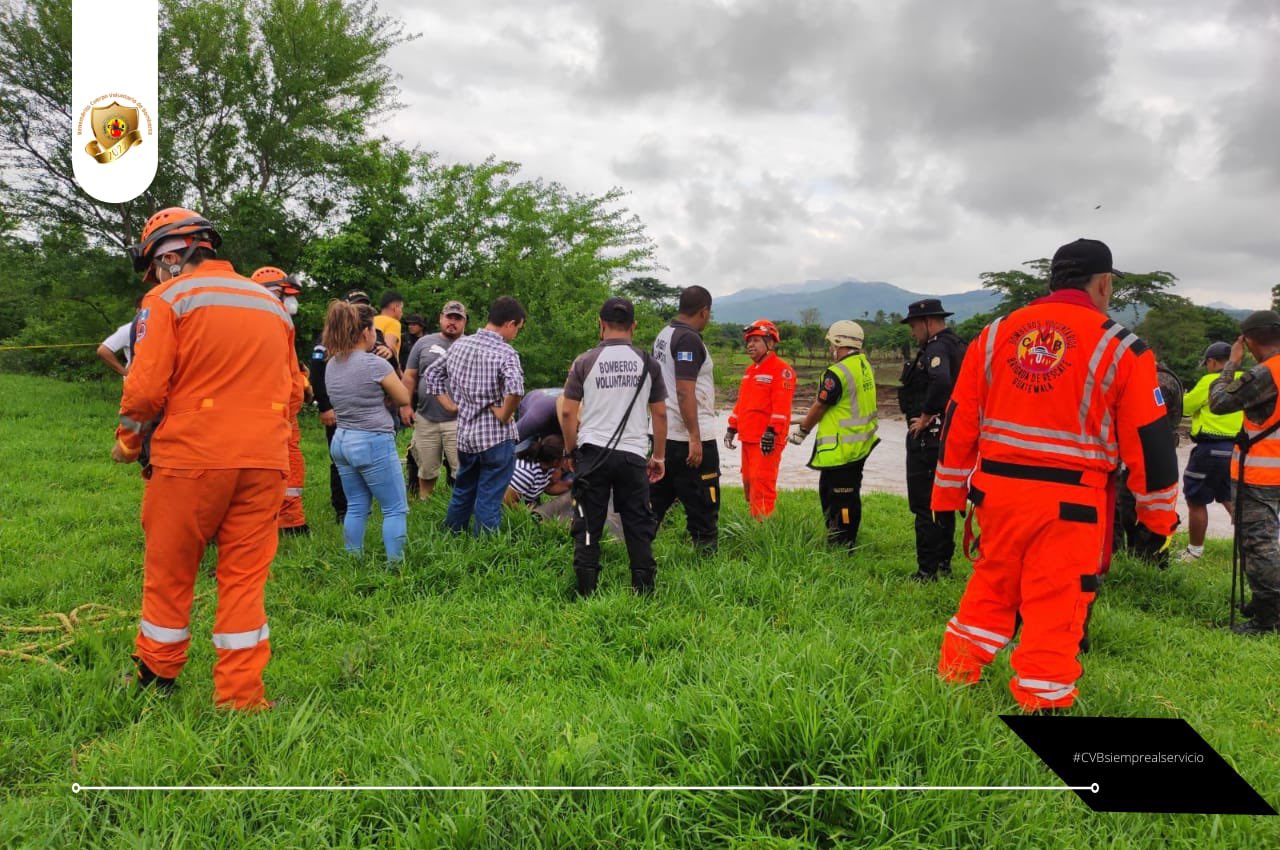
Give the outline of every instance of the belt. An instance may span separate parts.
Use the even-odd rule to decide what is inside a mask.
[[[1105,488],[1109,477],[1106,473],[1056,467],[1020,464],[983,459],[980,465],[981,471],[986,474],[1000,477],[1100,488]]]

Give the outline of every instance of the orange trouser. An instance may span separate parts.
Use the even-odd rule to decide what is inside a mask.
[[[772,514],[776,500],[776,485],[783,444],[787,441],[784,436],[776,439],[774,451],[768,455],[761,454],[759,443],[742,442],[742,477],[744,490],[752,516],[757,519],[762,519]]]
[[[976,512],[981,531],[980,553],[956,614],[948,624],[942,644],[938,670],[944,679],[965,683],[977,682],[985,665],[1014,637],[1017,615],[1021,615],[1021,636],[1010,660],[1015,673],[1009,688],[1024,710],[1070,707],[1077,693],[1075,685],[1083,670],[1077,658],[1090,606],[1095,597],[1104,542],[1106,491],[1100,488],[1000,477],[979,472],[974,475],[971,491],[981,503]]]
[[[218,598],[212,638],[218,655],[213,670],[215,702],[229,708],[254,709],[265,705],[262,674],[270,656],[263,590],[278,543],[276,523],[284,485],[284,473],[278,470],[256,469],[183,470],[155,467],[143,494],[142,520],[146,541],[141,627],[136,640],[137,656],[159,677],[176,678],[186,663],[190,634],[190,610],[199,565],[207,544],[216,534]]]
[[[280,509],[278,520],[279,528],[293,528],[307,525],[303,505],[303,490],[305,483],[305,461],[301,448],[301,430],[296,417],[291,424],[291,433],[288,446],[290,466],[283,503]]]

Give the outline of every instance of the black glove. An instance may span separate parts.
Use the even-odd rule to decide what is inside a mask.
[[[768,428],[762,436],[760,442],[761,454],[768,455],[772,453],[775,447],[776,434],[772,428]]]
[[[1171,536],[1160,535],[1150,530],[1142,523],[1138,523],[1131,537],[1130,548],[1135,556],[1160,566],[1168,566],[1168,548],[1171,540]]]

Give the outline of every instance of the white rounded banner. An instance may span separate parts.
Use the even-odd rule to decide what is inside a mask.
[[[71,160],[76,180],[87,193],[102,202],[119,203],[135,199],[150,186],[158,168],[158,0],[126,0],[114,3],[72,0],[72,95]]]

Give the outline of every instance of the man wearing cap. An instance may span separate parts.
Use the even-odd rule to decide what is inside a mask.
[[[455,477],[459,468],[459,459],[457,449],[457,413],[448,411],[431,392],[418,392],[418,405],[410,451],[416,461],[418,499],[424,501],[430,498],[439,475],[442,455]],[[418,389],[419,379],[435,361],[442,357],[452,344],[464,334],[468,317],[465,306],[458,300],[446,302],[439,316],[440,332],[420,338],[414,345],[408,356],[403,379],[412,396]]]
[[[416,342],[425,335],[426,323],[424,317],[415,313],[407,316],[404,320],[404,333],[400,350],[401,368],[405,370],[408,366],[408,359]]]
[[[1206,348],[1202,362],[1207,371],[1184,397],[1184,412],[1191,416],[1191,438],[1194,444],[1183,477],[1183,492],[1188,505],[1189,544],[1178,557],[1181,562],[1193,561],[1202,557],[1208,522],[1208,506],[1215,502],[1222,503],[1230,517],[1232,510],[1230,464],[1235,438],[1242,428],[1244,413],[1237,411],[1220,415],[1212,412],[1208,406],[1210,386],[1218,379],[1231,353],[1231,345],[1218,340]],[[1233,380],[1244,373],[1236,371]]]
[[[1021,617],[1020,640],[1010,659],[1015,674],[1009,688],[1020,707],[1030,712],[1071,707],[1082,670],[1078,657],[1087,619],[1109,551],[1106,526],[1114,470],[1124,460],[1145,535],[1145,552],[1166,549],[1176,526],[1178,470],[1173,438],[1157,380],[1154,354],[1135,334],[1106,317],[1114,280],[1111,251],[1102,241],[1081,239],[1058,248],[1050,268],[1050,294],[989,324],[971,344],[948,404],[932,498],[934,511],[955,511],[972,502],[981,533],[979,552],[957,612],[945,629],[938,668],[945,681],[975,684],[998,652],[1012,641]]]
[[[312,351],[309,369],[312,389],[320,420],[325,429],[326,443],[331,444],[337,429],[337,418],[327,392],[325,380],[327,356],[321,333],[317,335]],[[331,458],[329,468],[330,497],[337,523],[342,526],[345,518],[347,502],[338,470]],[[392,362],[394,354],[386,344],[381,331],[376,329],[374,353]],[[351,290],[342,298],[349,303],[371,305],[370,296],[364,290]]]
[[[514,297],[500,296],[490,305],[486,327],[455,342],[425,370],[425,392],[436,396],[443,409],[457,414],[458,469],[445,519],[446,528],[458,534],[469,526],[474,515],[476,534],[496,531],[501,523],[502,501],[514,470],[515,414],[524,390],[524,375],[519,355],[511,345],[527,320],[524,307]]]
[[[572,489],[575,511],[570,530],[575,540],[574,561],[577,594],[584,597],[595,593],[600,569],[600,539],[611,499],[622,520],[623,534],[629,557],[633,591],[644,594],[653,592],[657,567],[651,550],[658,524],[650,505],[649,486],[664,476],[666,436],[666,391],[659,364],[649,353],[631,343],[635,325],[633,304],[625,298],[610,297],[599,312],[600,344],[575,359],[565,383],[561,415],[564,446],[574,478]],[[651,420],[654,452],[647,460]]]
[[[800,445],[813,427],[817,426],[813,451],[808,465],[819,471],[819,494],[830,541],[852,548],[856,543],[861,517],[860,490],[866,459],[877,444],[877,403],[874,371],[862,351],[864,334],[860,324],[849,320],[840,320],[831,325],[826,336],[834,363],[823,374],[816,399],[789,439],[792,444]]]
[[[1232,627],[1237,634],[1254,635],[1280,631],[1280,521],[1280,404],[1276,403],[1280,379],[1280,316],[1271,310],[1254,312],[1241,323],[1242,335],[1233,343],[1219,377],[1209,386],[1209,408],[1213,414],[1243,413],[1243,429],[1231,460],[1236,529],[1244,572],[1252,593],[1252,601],[1241,610],[1251,619]],[[1242,375],[1236,376],[1247,348],[1258,364]]]
[[[669,464],[665,475],[651,487],[653,509],[660,526],[670,507],[678,500],[685,506],[686,526],[696,550],[703,554],[713,554],[717,549],[720,469],[715,429],[713,363],[701,334],[709,321],[713,297],[703,286],[689,286],[679,296],[678,315],[655,337],[652,354],[662,368],[664,385],[676,396],[667,411],[668,429],[665,456]]]
[[[917,568],[911,579],[924,582],[950,576],[954,544],[955,514],[951,511],[932,512],[930,505],[934,476],[937,465],[943,417],[965,353],[965,344],[944,322],[952,313],[945,311],[939,299],[930,298],[912,302],[902,323],[910,326],[911,335],[920,346],[913,360],[905,363],[898,395],[899,406],[908,423],[906,439],[906,478],[909,507],[914,516]]]

